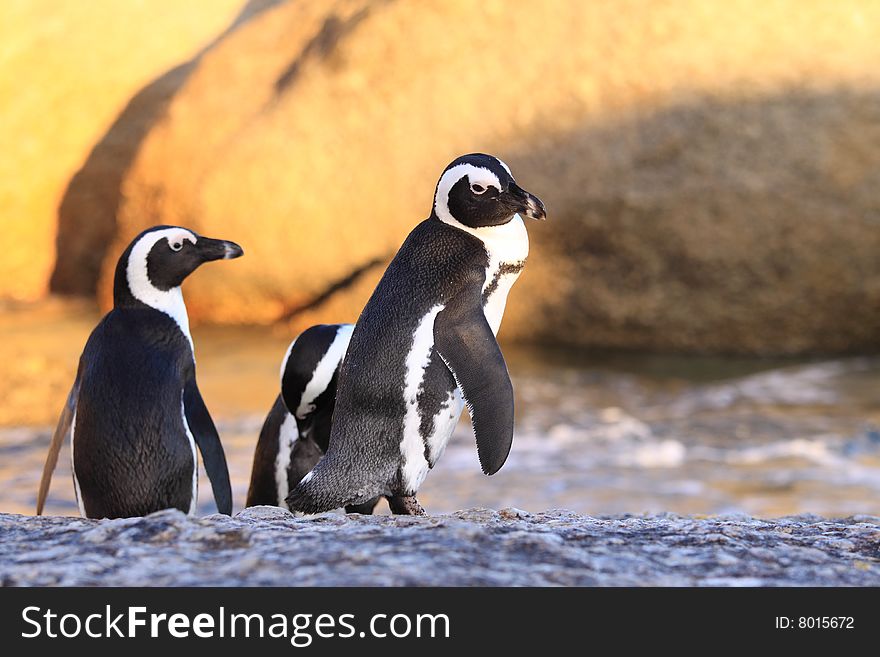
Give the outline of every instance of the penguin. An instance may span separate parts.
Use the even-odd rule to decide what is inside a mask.
[[[522,216],[541,221],[547,217],[541,200],[518,186],[506,164],[493,156],[477,153],[459,157],[447,166],[436,184],[432,214],[414,228],[392,260],[357,321],[338,377],[337,394],[327,453],[286,497],[290,509],[312,514],[350,504],[361,504],[380,494],[388,497],[392,513],[424,515],[415,493],[442,454],[465,404],[469,409],[482,471],[489,476],[501,469],[511,448],[514,422],[514,393],[503,356],[496,340],[509,291],[523,269],[528,253],[528,235]]]
[[[246,506],[265,505],[288,507],[285,499],[289,492],[317,463],[327,450],[336,391],[338,372],[354,328],[352,324],[312,325],[291,343],[283,359],[280,372],[281,390],[263,424],[256,447]],[[348,513],[372,514],[379,497],[360,505],[350,505],[345,508]]]
[[[38,493],[37,515],[41,515],[63,438],[70,434],[73,481],[80,515],[90,518],[114,518],[140,516],[171,507],[193,515],[197,502],[198,462],[196,447],[201,451],[219,513],[232,514],[232,495],[224,452],[216,428],[197,387],[193,343],[180,283],[204,262],[243,256],[242,248],[233,242],[207,238],[185,228],[163,225],[147,229],[135,238],[120,257],[115,270],[113,308],[90,334],[81,356],[75,380],[53,436]]]

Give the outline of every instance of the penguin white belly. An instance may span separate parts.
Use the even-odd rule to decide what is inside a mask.
[[[402,460],[400,469],[402,480],[407,491],[416,491],[423,481],[430,467],[425,457],[425,444],[420,432],[421,417],[419,411],[418,394],[423,384],[426,370],[429,365],[434,344],[433,328],[435,319],[444,306],[437,303],[422,317],[413,334],[413,343],[405,361],[404,399],[405,407],[402,436],[400,447]]]
[[[497,335],[506,305],[507,297],[524,266],[529,252],[528,232],[520,215],[515,215],[508,223],[500,226],[478,228],[468,230],[472,234],[481,239],[489,257],[482,293],[484,298],[484,313],[493,332]]]
[[[494,285],[494,289],[490,291],[483,308],[484,314],[494,334],[498,333],[506,306],[507,297],[513,285],[516,281],[524,265],[524,260],[513,262],[504,262],[490,263],[490,269],[487,273],[487,285]],[[484,295],[488,289],[484,288]]]
[[[275,479],[279,506],[287,507],[285,499],[289,492],[288,470],[294,445],[299,437],[298,427],[294,416],[288,412],[279,429],[278,446],[275,462]]]
[[[197,507],[198,487],[198,461],[195,440],[187,421],[183,399],[183,393],[181,393],[181,412],[183,424],[191,449],[193,460],[192,486],[190,508],[189,506],[188,515],[194,515]]]
[[[456,387],[433,419],[433,430],[427,441],[430,462],[429,467],[433,467],[442,455],[459,419],[464,407],[464,402],[460,390]]]
[[[73,477],[76,498],[77,504],[81,517],[85,518],[87,517],[81,490],[79,482],[77,477],[75,468],[74,445],[74,441],[76,425],[76,412],[74,412],[72,419],[70,432],[71,448],[71,469]]]

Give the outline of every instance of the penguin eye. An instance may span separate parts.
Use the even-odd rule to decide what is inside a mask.
[[[170,245],[171,250],[177,252],[181,250],[183,245],[182,242],[171,242]]]
[[[481,194],[485,192],[487,188],[483,186],[478,184],[472,184],[471,187],[471,191],[476,194]]]

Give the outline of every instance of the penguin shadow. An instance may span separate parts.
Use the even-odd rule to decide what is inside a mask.
[[[92,149],[83,165],[70,179],[59,206],[56,245],[56,260],[49,282],[50,291],[64,295],[91,296],[95,294],[103,263],[117,234],[117,217],[123,198],[122,186],[144,140],[164,114],[178,91],[187,81],[204,55],[250,20],[285,0],[248,0],[228,27],[203,48],[191,59],[170,69],[137,92]]]

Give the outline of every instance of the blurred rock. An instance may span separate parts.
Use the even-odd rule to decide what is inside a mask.
[[[57,211],[68,183],[91,149],[138,89],[182,60],[188,59],[207,41],[218,33],[233,17],[242,0],[201,0],[184,4],[170,0],[157,0],[146,3],[121,3],[115,0],[96,0],[84,3],[37,0],[1,3],[0,10],[0,128],[0,203],[5,252],[0,262],[0,298],[32,300],[45,294],[55,258]],[[104,252],[99,242],[112,237],[113,231],[92,230],[93,217],[89,205],[82,205],[76,215],[76,235],[81,234],[83,260],[77,266],[87,268],[93,251]],[[123,176],[115,160],[105,161],[105,173],[111,178]]]
[[[232,518],[216,515],[195,519],[170,509],[142,518],[97,521],[60,517],[32,517],[0,514],[0,583],[11,586],[444,586],[797,586],[880,586],[880,567],[875,556],[880,533],[880,518],[864,516],[832,521],[809,515],[762,521],[743,516],[700,519],[673,515],[589,517],[558,510],[532,514],[514,509],[496,511],[476,509],[432,517],[369,516],[325,514],[302,519],[276,507],[253,507]]]
[[[792,90],[778,95],[736,100],[702,99],[610,125],[573,131],[555,144],[531,153],[515,169],[531,189],[552,189],[554,230],[533,227],[536,246],[524,279],[512,297],[509,330],[518,337],[547,342],[560,341],[575,345],[690,352],[782,354],[876,350],[880,333],[880,133],[880,91],[858,92],[839,89],[822,92]]]
[[[502,335],[513,339],[584,346],[707,352],[790,353],[875,349],[880,327],[880,67],[880,4],[863,1],[799,3],[794,0],[659,3],[637,0],[612,3],[552,0],[517,4],[457,0],[436,4],[359,0],[289,2],[257,14],[206,52],[144,137],[117,193],[110,196],[119,234],[105,261],[100,293],[106,305],[116,256],[135,233],[153,223],[185,223],[204,234],[239,240],[248,255],[233,269],[208,268],[188,284],[191,317],[223,322],[268,322],[290,317],[293,331],[315,321],[355,320],[383,268],[367,264],[389,259],[413,225],[429,214],[435,180],[446,163],[458,154],[477,150],[495,153],[510,164],[520,183],[546,201],[550,220],[531,227],[532,259],[511,299]]]

